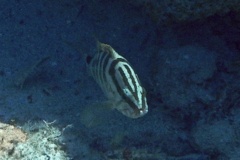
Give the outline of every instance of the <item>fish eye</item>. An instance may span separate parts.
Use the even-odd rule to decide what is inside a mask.
[[[131,94],[129,90],[130,89],[124,88],[123,91],[127,96],[130,96]]]

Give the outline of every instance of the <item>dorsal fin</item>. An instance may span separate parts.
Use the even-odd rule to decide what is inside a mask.
[[[98,49],[102,52],[106,53],[111,54],[113,53],[113,49],[110,45],[99,42],[98,46],[99,44],[98,48],[99,47]]]
[[[104,43],[102,43],[98,41],[98,42],[97,46],[98,44],[97,48],[98,46],[97,50],[98,48],[98,53],[102,52],[102,53],[106,54],[110,54],[112,58],[113,57],[116,57],[116,53],[113,48],[109,45]]]
[[[110,45],[100,42],[96,36],[94,34],[93,36],[96,42],[97,49],[97,53],[103,52],[104,53],[111,54],[109,55],[114,56],[113,50],[114,51],[112,47]]]

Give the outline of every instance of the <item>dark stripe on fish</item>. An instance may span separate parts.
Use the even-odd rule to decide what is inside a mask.
[[[124,65],[125,68],[130,76],[131,81],[132,79],[132,83],[134,87],[133,89],[132,87],[132,92],[136,100],[138,101],[139,99],[138,94],[137,96],[138,90],[137,83],[139,83],[139,81],[136,82],[134,76],[132,75],[136,74],[132,72],[130,68],[132,66],[128,65]],[[135,88],[135,92],[134,90]],[[131,86],[130,87],[131,89]]]
[[[116,68],[115,70],[116,65],[120,62],[124,62],[126,63],[128,62],[124,59],[122,58],[118,58],[114,60],[112,61],[114,62],[112,62],[110,67],[109,74],[111,76],[112,80],[116,87],[118,93],[122,98],[122,99],[126,101],[132,109],[133,109],[134,113],[139,113],[138,107],[133,103],[129,97],[125,95],[123,90],[117,80],[115,76]]]
[[[133,84],[135,88],[135,93],[132,87],[131,86],[131,85],[128,80],[128,79],[125,74],[123,70],[123,67],[119,67],[118,71],[119,71],[123,79],[123,81],[125,85],[126,88],[129,89],[129,90],[136,100],[137,98],[138,100],[136,89],[135,85],[136,87],[136,84]],[[129,75],[131,76],[129,77],[132,77],[130,72],[127,70]],[[131,83],[135,83],[133,81]],[[125,67],[127,66],[125,65],[124,65]]]

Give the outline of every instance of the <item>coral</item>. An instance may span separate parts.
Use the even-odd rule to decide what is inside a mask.
[[[21,142],[25,142],[27,137],[26,134],[19,129],[11,125],[5,124],[0,122],[0,157],[3,157],[4,155],[8,155],[13,153],[15,149],[17,143]]]
[[[56,160],[65,160],[69,159],[64,151],[62,150],[60,141],[62,133],[62,131],[52,126],[51,127],[52,123],[48,123],[44,121],[45,122],[31,123],[27,123],[23,126],[23,130],[25,130],[28,134],[28,138],[25,142],[19,143],[15,146],[13,153],[11,155],[7,154],[1,158],[11,160],[19,159],[23,160],[34,159],[38,159],[45,160],[49,159]]]

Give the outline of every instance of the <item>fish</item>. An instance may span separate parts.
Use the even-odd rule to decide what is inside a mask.
[[[145,88],[142,85],[137,75],[132,67],[128,61],[122,56],[115,51],[110,45],[102,43],[97,40],[97,52],[94,56],[88,55],[86,57],[86,61],[88,70],[90,74],[99,86],[107,98],[112,108],[116,109],[124,115],[130,118],[138,118],[144,116],[148,111],[148,107]]]

